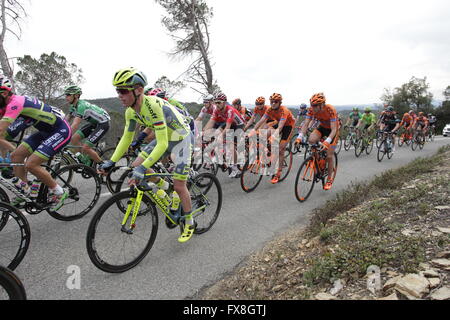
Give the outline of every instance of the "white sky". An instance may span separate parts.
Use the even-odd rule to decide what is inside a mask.
[[[214,16],[211,23],[211,50],[214,66],[214,75],[230,100],[239,97],[246,103],[254,103],[255,98],[262,95],[267,98],[274,92],[282,93],[286,105],[308,102],[311,94],[324,91],[330,104],[379,103],[384,88],[393,88],[407,82],[413,76],[427,78],[436,99],[442,99],[442,93],[450,83],[450,0],[316,0],[312,1],[286,0],[209,0],[208,4],[214,8]],[[166,54],[175,46],[160,21],[165,11],[152,0],[80,0],[74,1],[48,0],[31,0],[27,10],[29,15],[25,22],[21,42],[9,37],[5,43],[9,58],[28,54],[37,58],[43,53],[56,52],[81,67],[86,81],[82,86],[85,99],[112,97],[116,95],[111,83],[114,72],[125,67],[134,66],[145,72],[151,84],[164,74],[173,80],[183,72],[190,61],[174,62]],[[180,101],[200,101],[200,95],[188,88],[177,94]]]

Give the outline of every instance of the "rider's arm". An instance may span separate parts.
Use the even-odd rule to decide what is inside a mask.
[[[256,118],[256,114],[253,114],[251,118],[249,120],[247,124],[245,125],[244,130],[245,131],[253,124]]]
[[[82,120],[81,118],[77,117],[75,117],[71,126],[72,134],[73,134],[77,131]]]
[[[135,132],[137,126],[137,122],[132,117],[134,110],[130,108],[128,108],[125,114],[126,122],[123,135],[117,146],[115,151],[112,157],[111,156],[111,161],[118,162],[127,151],[132,142]]]
[[[8,121],[1,120],[0,123],[0,149],[5,150],[11,152],[15,150],[15,148],[11,143],[6,140],[7,130],[10,124]]]
[[[257,130],[262,126],[262,124],[266,122],[269,117],[268,118],[267,114],[264,114],[261,118],[259,122],[257,123],[253,129],[256,131]]]
[[[147,169],[153,166],[164,154],[168,150],[169,142],[168,131],[166,122],[162,108],[152,108],[155,115],[153,122],[156,140],[156,145],[155,147],[147,158],[142,164]]]

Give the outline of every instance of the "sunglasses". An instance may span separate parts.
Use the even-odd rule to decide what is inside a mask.
[[[218,104],[222,104],[226,102],[222,101],[216,101],[213,103]]]
[[[320,104],[311,104],[312,107],[319,107],[322,105]]]
[[[281,103],[281,101],[279,101],[271,100],[270,103],[273,104]]]
[[[120,89],[116,89],[116,92],[119,94],[125,95],[130,93],[130,92],[134,90],[134,88],[122,88]]]
[[[263,106],[263,104],[256,104],[256,106]]]

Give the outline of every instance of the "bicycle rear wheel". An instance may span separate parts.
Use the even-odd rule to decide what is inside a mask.
[[[135,191],[129,190],[112,195],[97,211],[90,222],[87,233],[86,244],[89,257],[95,266],[101,270],[110,273],[121,273],[133,268],[143,260],[150,250],[156,238],[158,227],[158,217],[156,208],[151,199],[144,195],[141,202],[134,229],[130,232],[125,232],[122,228],[122,221],[124,217],[124,212],[119,208],[133,205],[135,197]],[[123,204],[120,206],[116,205],[119,202]]]
[[[355,147],[355,155],[357,158],[361,155],[365,148],[364,141],[364,139],[359,139]]]
[[[316,180],[316,169],[313,157],[308,157],[302,164],[299,169],[296,177],[295,186],[295,196],[299,202],[303,202],[307,200],[311,193],[314,187]]]
[[[289,148],[286,148],[284,155],[282,167],[282,170],[279,181],[280,182],[284,181],[288,176],[291,170],[293,162],[293,154]]]
[[[26,293],[23,285],[19,278],[8,268],[0,266],[0,300],[26,300]]]
[[[345,139],[344,143],[344,147],[345,151],[348,151],[352,145],[353,141],[352,136],[351,134],[348,134]]]
[[[387,145],[385,139],[380,145],[378,148],[377,157],[378,162],[381,162],[383,159],[386,152]]]
[[[210,173],[201,173],[188,182],[188,188],[191,196],[193,217],[196,223],[195,234],[202,234],[210,230],[216,221],[221,210],[222,202],[222,190],[221,185],[216,176]],[[194,212],[198,209],[202,208],[203,206],[204,208],[197,212]]]
[[[6,203],[0,202],[0,264],[6,266],[11,270],[14,270],[21,262],[25,256],[29,246],[31,238],[31,234],[30,227],[27,220],[20,210]]]
[[[59,185],[68,192],[68,196],[63,205],[57,212],[52,211],[48,209],[47,211],[53,218],[64,221],[73,221],[81,218],[91,211],[97,203],[101,193],[101,182],[99,177],[93,168],[79,164],[62,167],[54,174],[54,178]],[[45,187],[44,202],[47,197],[49,188]]]
[[[372,137],[371,137],[367,139],[367,145],[365,150],[367,155],[370,155],[373,149],[374,145],[374,141]]]

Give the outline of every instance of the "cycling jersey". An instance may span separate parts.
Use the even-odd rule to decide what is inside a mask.
[[[376,122],[376,115],[373,113],[368,113],[370,114],[364,113],[361,118],[361,119],[364,124],[369,126]]]
[[[290,110],[284,106],[280,106],[278,109],[274,109],[271,107],[268,108],[264,116],[264,118],[277,121],[279,123],[284,120],[286,120],[285,125],[285,126],[294,127],[295,123],[295,120]]]
[[[93,124],[105,123],[110,121],[110,117],[108,113],[102,108],[88,102],[84,100],[79,100],[77,105],[71,105],[69,111],[72,116],[81,118]]]
[[[114,162],[118,162],[125,153],[132,142],[137,125],[143,125],[154,130],[156,137],[156,145],[143,164],[147,169],[155,164],[167,150],[170,142],[180,142],[190,135],[191,132],[187,120],[177,109],[168,102],[155,96],[145,96],[138,114],[133,108],[127,108],[125,115],[125,127],[123,135],[111,159]]]
[[[413,117],[411,115],[407,114],[408,115],[404,115],[401,122],[401,126],[410,126],[414,121]]]
[[[435,116],[431,116],[428,120],[429,120],[430,125],[433,124],[434,124],[438,121],[437,120]]]
[[[215,108],[212,118],[212,120],[216,122],[217,123],[226,123],[233,124],[237,126],[245,125],[244,124],[244,120],[242,116],[234,107],[228,105],[221,110],[218,109],[220,108]]]
[[[202,108],[200,112],[199,117],[203,118],[205,116],[208,114],[212,116],[214,112],[215,108],[214,104],[213,106],[212,104],[209,108],[205,107]]]
[[[258,107],[260,106],[255,106],[254,110],[253,111],[255,115],[260,115],[258,116],[263,117],[264,115],[270,107],[268,106],[264,106]]]
[[[395,113],[389,114],[388,113],[384,113],[381,118],[381,123],[385,124],[385,125],[389,126],[390,130],[391,130],[394,128],[396,124],[401,122]]]
[[[253,114],[253,112],[249,109],[245,108],[247,107],[241,106],[240,110],[238,110],[241,114],[245,121],[247,122],[252,118]]]
[[[331,124],[332,122],[336,122],[339,128],[338,115],[338,114],[335,108],[331,105],[326,104],[328,105],[323,106],[319,111],[315,112],[314,112],[313,108],[310,108],[306,118],[311,120],[315,119],[319,122],[321,127],[323,127],[327,129],[331,129]]]
[[[298,117],[303,117],[301,116],[305,117],[308,113],[308,109],[306,108],[304,109],[300,108],[299,110]]]
[[[420,116],[422,117],[417,117],[416,119],[416,123],[423,126],[426,124],[428,124],[428,119],[424,116]]]

